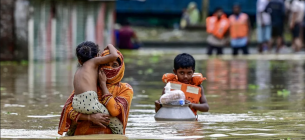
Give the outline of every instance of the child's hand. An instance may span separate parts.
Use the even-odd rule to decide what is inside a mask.
[[[104,50],[109,50],[109,47],[111,47],[115,48],[112,44],[108,44]]]
[[[103,82],[106,83],[107,79],[106,75],[105,74],[102,70],[99,70],[99,79],[102,84]]]

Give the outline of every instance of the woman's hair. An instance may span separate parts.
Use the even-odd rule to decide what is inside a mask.
[[[121,61],[119,57],[116,59],[119,64],[120,67],[121,65]]]
[[[77,46],[76,51],[76,55],[78,59],[81,63],[85,63],[86,61],[91,59],[97,56],[99,51],[99,49],[98,45],[93,42],[89,41],[86,41],[81,43]]]
[[[180,68],[192,68],[194,72],[195,68],[195,59],[191,55],[186,53],[182,53],[182,54],[177,55],[174,60],[174,69],[177,70]]]

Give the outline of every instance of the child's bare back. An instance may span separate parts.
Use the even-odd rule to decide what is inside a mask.
[[[94,44],[96,43],[86,41],[78,45],[76,51],[79,63],[82,65],[76,72],[74,78],[74,83],[73,81],[75,92],[74,90],[74,95],[72,105],[73,109],[78,112],[85,114],[89,114],[102,113],[109,114],[108,110],[104,105],[99,102],[97,92],[98,69],[101,64],[106,64],[112,61],[115,61],[118,57],[117,50],[111,44],[106,47],[110,50],[110,54],[102,57],[98,57],[99,53],[98,45]],[[118,118],[114,117],[110,117],[110,121],[109,126],[113,134],[123,134],[123,125]]]
[[[78,59],[78,60],[81,65],[76,72],[74,76],[74,82],[73,80],[74,90],[74,94],[77,95],[88,91],[92,91],[96,92],[97,90],[97,85],[98,69],[101,64],[105,64],[112,61],[116,60],[118,56],[117,52],[114,46],[110,44],[106,46],[108,47],[110,51],[109,55],[103,57],[99,57],[99,50],[98,45],[94,43],[89,41],[85,41],[77,46],[76,52]]]

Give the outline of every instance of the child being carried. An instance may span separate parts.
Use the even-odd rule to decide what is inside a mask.
[[[96,85],[97,85],[98,69],[100,65],[110,63],[108,62],[115,61],[118,57],[117,51],[113,45],[109,44],[105,49],[109,49],[110,53],[108,56],[99,57],[99,50],[98,45],[94,43],[89,41],[85,41],[77,46],[76,50],[76,54],[79,62],[81,66],[77,70],[74,76],[73,84],[75,89],[74,94],[72,106],[75,111],[85,114],[91,114],[100,113],[109,114],[108,110],[104,105],[99,102],[97,94],[97,90]],[[123,127],[122,123],[118,118],[114,117],[109,117],[109,126],[113,134],[123,134]],[[101,70],[100,72],[104,77],[105,75]],[[90,116],[89,119],[90,121]]]

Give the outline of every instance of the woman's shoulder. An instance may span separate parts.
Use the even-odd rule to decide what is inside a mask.
[[[126,88],[132,90],[134,89],[131,87],[132,86],[127,83],[121,83],[123,82],[120,83],[122,88]]]

